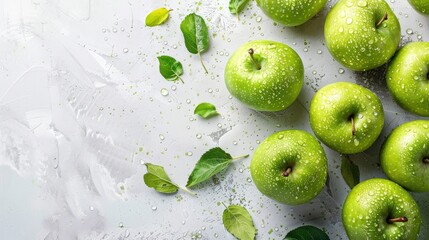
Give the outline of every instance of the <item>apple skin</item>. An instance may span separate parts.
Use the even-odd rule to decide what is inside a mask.
[[[429,2],[426,0],[408,0],[408,1],[414,9],[422,14],[427,15],[428,17],[429,13]]]
[[[288,46],[278,42],[266,40],[256,40],[244,44],[232,55],[227,63],[225,70],[225,80],[226,86],[230,93],[249,108],[260,111],[268,111],[270,112],[283,110],[290,106],[297,98],[302,88],[304,77],[304,69],[302,61],[298,54],[294,50]],[[254,50],[254,59],[261,65],[261,69],[258,70],[249,54],[249,48]]]
[[[373,178],[365,181],[355,186],[348,195],[343,206],[342,217],[343,225],[350,240],[373,240],[384,239],[407,240],[416,240],[420,230],[421,220],[419,208],[415,201],[409,193],[397,184],[389,180]],[[406,217],[409,221],[403,222],[388,223],[386,219],[399,218]]]
[[[384,143],[380,153],[380,157],[381,165],[388,178],[405,188],[411,191],[418,192],[429,192],[429,163],[425,163],[423,159],[429,160],[429,120],[415,120],[401,125],[393,130]]]
[[[414,42],[408,44],[401,48],[390,63],[387,71],[386,78],[388,88],[395,101],[404,109],[418,115],[429,117],[429,79],[428,75],[429,71],[429,42]]]
[[[352,154],[361,152],[369,148],[375,142],[382,130],[384,123],[384,114],[382,104],[379,98],[371,91],[357,84],[346,82],[339,82],[327,85],[318,91],[312,99],[309,112],[310,118],[310,124],[316,136],[325,144],[332,149],[345,154]],[[355,125],[355,133],[353,136],[351,116]]]
[[[298,205],[308,202],[319,194],[325,185],[327,178],[327,158],[324,149],[314,136],[302,130],[286,130],[272,134],[261,143],[255,151],[250,166],[250,170],[253,181],[258,189],[266,196],[279,202],[290,205]],[[291,173],[287,176],[283,176],[283,172],[291,166]]]
[[[280,23],[286,26],[297,26],[303,24],[309,20],[322,10],[328,0],[256,0],[257,4],[265,13],[268,16],[275,21]]]
[[[363,71],[373,69],[382,65],[388,61],[394,54],[400,42],[400,25],[397,18],[387,3],[383,0],[339,0],[338,2],[327,15],[324,31],[327,48],[333,57],[344,66],[350,69],[358,71]],[[388,18],[377,27],[377,23],[382,19],[385,13],[387,13]]]

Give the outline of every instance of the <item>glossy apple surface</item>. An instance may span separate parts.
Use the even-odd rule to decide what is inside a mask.
[[[258,5],[269,17],[275,21],[280,23],[286,26],[297,26],[302,24],[306,22],[313,17],[322,10],[328,0],[256,0]]]
[[[319,194],[325,185],[327,178],[327,159],[323,148],[314,136],[302,130],[285,130],[271,135],[262,142],[255,151],[250,166],[251,176],[257,188],[266,196],[284,204],[292,205],[296,205],[308,202]]]
[[[362,182],[353,188],[346,199],[343,206],[342,219],[345,230],[350,240],[363,240],[367,239],[374,240],[384,239],[407,240],[416,240],[420,230],[421,220],[419,208],[415,201],[409,193],[397,184],[389,180],[375,178]]]
[[[293,49],[286,45],[281,43],[267,40],[258,40],[246,43],[239,48],[230,58],[226,66],[225,73],[225,81],[227,88],[231,94],[248,107],[260,111],[279,111],[284,109],[291,105],[297,98],[301,90],[303,84],[304,74],[303,64],[300,57]],[[248,53],[250,49],[253,54]]]
[[[346,67],[353,70],[360,71],[369,70],[380,66],[386,63],[394,54],[398,46],[400,39],[400,23],[388,4],[383,0],[339,0],[328,14],[326,20],[324,29],[326,44],[329,51],[336,60]]]
[[[414,9],[421,13],[425,15],[429,15],[429,1],[425,0],[408,0],[408,1]]]
[[[395,101],[404,109],[420,116],[429,116],[429,42],[412,42],[401,48],[390,63],[387,71],[386,78],[388,88]]]
[[[337,82],[326,86],[319,90],[312,99],[310,107],[310,124],[316,136],[330,148],[341,153],[350,154],[358,153],[367,149],[375,142],[382,130],[384,123],[384,114],[382,105],[380,99],[371,91],[357,84],[346,82]]]
[[[399,184],[410,191],[421,192],[429,192],[429,120],[416,120],[410,122],[404,123],[393,130],[386,140],[381,150],[380,155],[381,166],[388,177],[393,181]]]

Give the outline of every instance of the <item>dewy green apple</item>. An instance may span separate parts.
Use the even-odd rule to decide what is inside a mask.
[[[304,74],[303,64],[299,56],[293,49],[286,45],[281,43],[267,40],[259,40],[246,43],[239,48],[231,57],[228,62],[225,69],[225,81],[227,88],[231,94],[243,103],[250,108],[261,111],[279,111],[284,109],[291,105],[297,98],[301,90],[303,84]]]
[[[255,151],[250,166],[251,175],[256,186],[263,194],[281,203],[292,205],[296,205],[308,202],[319,194],[325,185],[327,178],[327,159],[323,148],[314,136],[302,130],[287,130],[273,134],[264,140]]]
[[[394,54],[398,46],[400,39],[400,25],[398,20],[388,4],[383,0],[340,0],[332,9],[327,16],[324,29],[326,44],[333,57],[344,66],[353,70],[362,71],[372,69],[380,66],[386,63]]]
[[[412,42],[414,43],[409,43],[399,50],[389,65],[386,76],[387,85],[390,92],[393,97],[398,104],[405,109],[415,114],[422,116],[429,116],[429,42]]]
[[[392,131],[392,132],[386,140],[381,150],[380,155],[381,166],[388,177],[393,181],[399,184],[410,191],[423,192],[429,192],[429,120],[415,120],[401,125]]]
[[[425,0],[408,0],[408,2],[412,5],[414,9],[421,13],[425,15],[429,15],[429,1]]]
[[[420,231],[421,219],[420,212],[418,206],[410,194],[399,185],[391,181],[384,179],[378,179],[374,178],[363,182],[354,187],[347,197],[343,206],[342,219],[345,230],[350,240],[377,240],[384,239],[407,240],[416,240]]]
[[[310,107],[310,124],[316,136],[329,147],[341,153],[350,154],[358,153],[367,149],[373,144],[380,134],[384,124],[384,113],[380,99],[371,91],[363,87],[353,83],[345,82],[337,82],[326,86],[319,90],[312,99]]]
[[[328,0],[256,0],[259,7],[272,19],[286,26],[297,26],[302,24],[306,22],[313,17],[322,10]]]

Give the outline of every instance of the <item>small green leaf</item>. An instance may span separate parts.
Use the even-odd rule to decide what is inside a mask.
[[[183,81],[180,77],[183,73],[183,68],[181,63],[172,57],[168,56],[160,56],[158,57],[159,65],[159,70],[162,76],[168,81],[175,81],[179,79],[183,82]]]
[[[202,102],[204,103],[200,103],[196,108],[195,107],[194,114],[197,114],[202,117],[206,119],[213,117],[219,114],[216,110],[216,107],[210,103],[208,103]]]
[[[144,181],[147,186],[153,188],[157,191],[163,193],[174,193],[178,191],[179,187],[177,184],[173,183],[167,175],[163,167],[149,163],[146,163],[147,171],[147,172],[144,176]]]
[[[227,168],[231,163],[234,160],[241,158],[245,158],[249,156],[249,154],[233,158],[232,158],[230,154],[225,152],[225,151],[218,147],[211,149],[204,153],[196,164],[192,172],[188,178],[188,181],[186,187],[190,187],[202,182],[208,179]]]
[[[201,53],[207,50],[209,46],[209,40],[208,29],[204,19],[200,16],[194,13],[191,13],[185,17],[180,26],[180,28],[183,34],[186,48],[189,52],[194,54],[198,54],[202,65],[206,73],[208,72],[203,62],[202,63]]]
[[[230,0],[229,5],[229,9],[231,14],[236,14],[238,15],[244,8],[249,1],[250,0]]]
[[[147,15],[146,18],[145,22],[146,26],[152,27],[157,26],[162,24],[168,19],[170,10],[169,10],[165,8],[160,8],[155,10],[154,10]]]
[[[302,226],[295,229],[289,232],[284,239],[285,240],[313,240],[311,239],[318,240],[330,240],[328,235],[323,231],[320,229],[316,227],[307,225],[308,226]]]
[[[249,213],[245,208],[238,205],[231,205],[225,209],[222,217],[223,223],[228,232],[229,232],[237,238],[241,240],[252,240],[255,238],[256,232],[251,215]]]
[[[349,155],[342,155],[341,166],[341,173],[345,181],[350,188],[351,189],[355,186],[360,182],[360,174],[359,167],[352,162],[348,156]]]

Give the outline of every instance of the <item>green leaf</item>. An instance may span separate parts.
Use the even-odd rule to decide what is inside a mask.
[[[172,57],[168,56],[160,56],[158,57],[159,65],[159,70],[162,76],[168,81],[175,81],[179,79],[183,82],[183,81],[180,77],[183,73],[183,68],[181,63]]]
[[[209,38],[207,25],[202,17],[194,13],[191,13],[185,17],[180,26],[180,28],[183,34],[185,42],[185,45],[189,52],[194,54],[198,54],[202,65],[206,73],[208,72],[201,58],[201,53],[207,50],[209,46]]]
[[[229,9],[231,13],[232,14],[236,14],[238,15],[244,8],[249,1],[250,0],[230,0],[229,5]]]
[[[200,159],[196,164],[193,170],[188,179],[186,187],[190,187],[202,182],[210,178],[216,174],[227,168],[231,163],[233,159],[230,154],[226,153],[225,151],[218,147],[209,150],[202,155]],[[246,155],[242,157],[246,157],[249,155]],[[241,157],[238,157],[234,159],[241,158]]]
[[[237,238],[241,240],[252,240],[255,238],[256,232],[251,215],[249,213],[245,208],[238,205],[231,205],[225,209],[222,217],[223,223],[228,232],[229,232]]]
[[[163,167],[149,163],[146,163],[147,171],[147,172],[144,176],[144,181],[147,186],[153,188],[157,191],[161,193],[174,193],[178,191],[179,187],[177,184],[173,183],[167,175]]]
[[[285,240],[330,240],[328,235],[323,231],[320,229],[316,227],[307,225],[308,226],[302,226],[295,229],[289,232],[284,239]]]
[[[341,173],[345,181],[350,188],[351,189],[355,186],[360,182],[360,172],[358,166],[353,163],[349,158],[348,155],[342,155],[341,166]]]
[[[165,8],[160,8],[155,10],[154,10],[146,16],[146,18],[145,22],[146,26],[152,27],[157,26],[162,24],[168,19],[170,10],[169,10]]]
[[[204,103],[200,103],[196,108],[195,107],[194,114],[197,114],[202,117],[206,119],[213,117],[219,114],[216,110],[216,107],[210,103],[208,103],[202,102]]]

